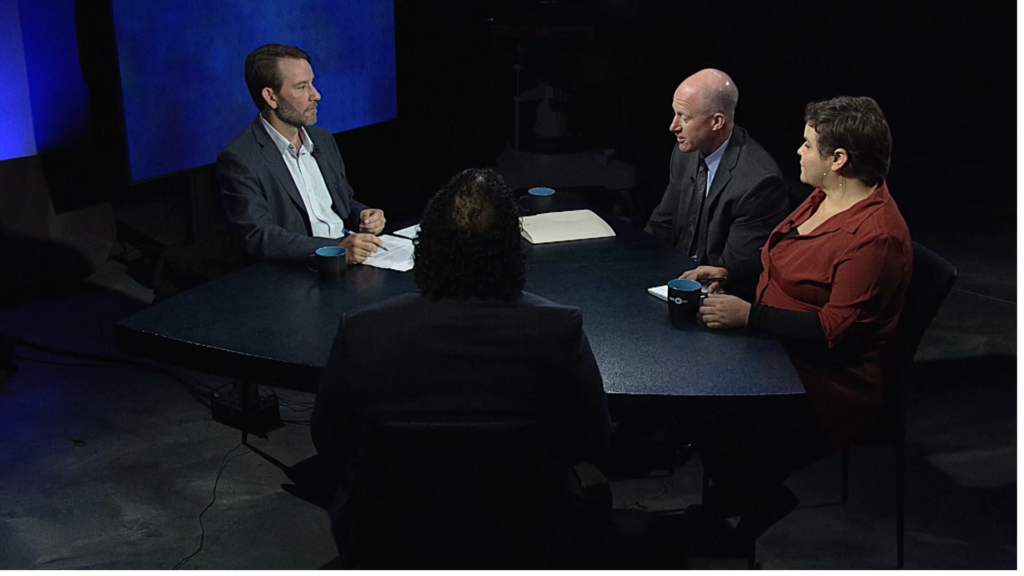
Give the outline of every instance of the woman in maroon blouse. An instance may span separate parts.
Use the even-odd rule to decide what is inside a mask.
[[[805,385],[807,406],[801,413],[787,416],[788,426],[758,430],[745,446],[743,457],[753,457],[742,474],[754,476],[743,481],[720,478],[762,506],[781,497],[795,507],[795,499],[781,485],[790,473],[832,451],[849,445],[881,417],[888,371],[895,368],[888,355],[911,274],[913,252],[909,232],[886,185],[892,139],[883,113],[872,98],[840,97],[806,106],[804,140],[800,147],[801,181],[817,188],[792,214],[774,229],[761,253],[728,269],[702,266],[681,276],[685,278],[726,277],[722,283],[760,275],[753,304],[727,294],[709,294],[699,312],[710,329],[746,327],[779,335]],[[724,462],[719,476],[727,477],[739,472],[739,467],[727,463],[737,454],[735,432],[726,449],[708,445],[709,460]]]

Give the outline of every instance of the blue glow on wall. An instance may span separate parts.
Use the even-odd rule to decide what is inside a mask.
[[[20,0],[19,6],[28,84],[31,97],[32,117],[36,146],[40,154],[58,149],[83,144],[89,139],[89,99],[80,64],[75,18],[75,0]]]
[[[143,180],[212,163],[219,152],[255,118],[257,112],[244,83],[244,59],[248,53],[264,43],[295,44],[309,53],[321,97],[317,125],[336,133],[397,117],[393,2],[382,0],[221,0],[210,2],[112,0],[132,181]]]
[[[0,132],[0,161],[36,154],[36,145],[32,120],[31,106],[20,20],[17,0],[0,0],[0,78],[4,79],[0,84],[0,110],[4,110],[4,124]]]

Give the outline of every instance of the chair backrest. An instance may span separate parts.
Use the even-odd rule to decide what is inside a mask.
[[[897,332],[895,355],[901,369],[909,366],[912,362],[924,333],[932,321],[957,279],[958,271],[953,265],[939,255],[914,241],[913,246],[914,253],[913,268]]]
[[[559,467],[553,460],[541,425],[534,422],[492,419],[472,422],[394,421],[363,426],[361,463],[351,494],[354,522],[352,555],[361,568],[540,568],[550,563],[557,522],[557,492]]]
[[[885,409],[880,425],[862,438],[859,443],[889,442],[903,438],[906,430],[906,400],[904,388],[910,380],[913,360],[924,333],[932,321],[956,281],[958,273],[955,267],[943,258],[920,244],[913,242],[914,258],[911,278],[893,343],[892,356],[895,366],[887,379]]]

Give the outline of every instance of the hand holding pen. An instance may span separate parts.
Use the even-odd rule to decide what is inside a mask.
[[[387,251],[387,248],[382,245],[383,241],[375,235],[366,233],[357,233],[346,229],[342,232],[346,235],[337,242],[338,246],[343,247],[347,249],[347,262],[351,264],[358,264],[363,262],[372,254],[377,252],[378,248]]]

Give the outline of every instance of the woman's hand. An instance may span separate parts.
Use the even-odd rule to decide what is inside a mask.
[[[728,270],[723,267],[707,266],[700,266],[684,273],[678,278],[698,281],[710,278],[719,278],[723,279],[713,281],[708,284],[708,292],[713,293],[718,292],[725,283],[728,276]]]
[[[708,294],[700,308],[700,312],[707,327],[712,329],[746,327],[748,322],[751,304],[735,296],[722,294]]]

